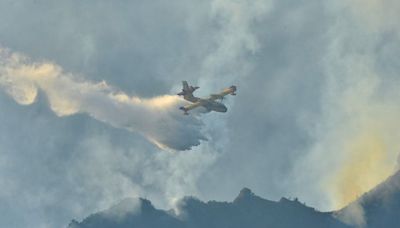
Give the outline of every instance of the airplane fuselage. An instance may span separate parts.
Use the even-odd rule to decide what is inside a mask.
[[[202,106],[208,110],[208,111],[223,112],[227,112],[227,107],[223,104],[219,102],[206,100],[202,100]]]

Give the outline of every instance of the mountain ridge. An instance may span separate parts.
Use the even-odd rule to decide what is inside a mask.
[[[360,197],[345,207],[335,212],[335,216],[348,223],[352,223],[360,227],[376,228],[385,227],[399,227],[400,217],[399,218],[400,204],[400,172],[399,170],[371,190],[365,193]]]
[[[343,228],[350,227],[337,219],[329,212],[320,212],[311,207],[305,205],[296,199],[292,200],[286,198],[282,198],[278,201],[271,201],[258,196],[247,188],[243,188],[235,199],[231,202],[226,202],[210,201],[204,202],[194,197],[185,197],[179,201],[178,206],[180,213],[156,209],[148,200],[139,197],[139,207],[132,207],[125,213],[116,213],[115,211],[124,211],[126,204],[138,204],[133,200],[124,200],[107,210],[93,214],[89,216],[81,222],[73,221],[69,224],[68,228],[105,228],[118,227],[122,228],[129,227],[147,228],[148,227],[155,228],[159,227],[168,228],[200,228],[204,227],[213,228],[221,228],[228,227],[232,228],[249,227],[274,227],[278,228],[299,227],[312,227]],[[112,211],[118,216],[108,216]]]
[[[243,188],[235,199],[231,202],[221,202],[213,200],[204,202],[192,196],[183,197],[177,204],[179,214],[174,210],[165,211],[155,208],[149,200],[141,198],[136,199],[128,198],[113,206],[107,210],[92,214],[80,222],[73,220],[67,228],[150,228],[205,228],[240,228],[244,227],[259,228],[264,227],[285,228],[294,227],[298,228],[309,227],[336,228],[359,227],[368,228],[389,227],[398,227],[400,206],[400,171],[398,171],[371,190],[340,210],[331,212],[321,212],[300,202],[297,198],[291,199],[283,197],[278,201],[272,201],[261,197],[255,194],[248,188]]]

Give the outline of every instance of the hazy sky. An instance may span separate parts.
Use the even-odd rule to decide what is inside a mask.
[[[164,208],[172,207],[177,199],[185,195],[196,195],[202,199],[232,200],[243,186],[251,188],[256,194],[275,200],[282,196],[295,197],[321,210],[330,210],[339,208],[383,180],[397,168],[400,106],[400,55],[399,2],[394,0],[337,0],[333,1],[301,0],[284,0],[134,1],[2,0],[0,7],[0,227],[63,227],[73,218],[81,219],[91,213],[108,207],[122,198],[140,196],[150,198],[155,205]],[[182,79],[201,87],[197,93],[203,96],[233,84],[238,86],[238,96],[227,98],[228,113],[213,113],[185,118],[175,109],[182,100],[170,96],[180,91]],[[160,143],[170,148],[185,149],[194,146],[192,150],[178,151],[160,148]]]

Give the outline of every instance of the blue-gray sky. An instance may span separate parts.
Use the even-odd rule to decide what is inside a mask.
[[[80,219],[97,210],[106,208],[124,197],[145,196],[161,207],[171,207],[175,201],[184,195],[195,195],[203,199],[231,200],[244,185],[265,198],[276,199],[282,196],[298,196],[303,201],[322,210],[338,208],[381,181],[396,168],[399,131],[399,95],[400,44],[398,22],[399,3],[393,0],[309,1],[275,0],[145,1],[87,1],[5,0],[0,3],[0,43],[2,52],[0,84],[0,227],[61,227],[74,218]],[[109,97],[116,93],[145,100],[178,92],[182,79],[202,87],[197,94],[204,95],[232,84],[238,85],[238,96],[228,98],[226,114],[211,113],[184,122],[169,111],[159,115],[141,106],[120,107]],[[20,105],[6,82],[17,76],[25,79],[31,76],[25,71],[8,71],[10,52],[30,59],[13,64],[48,64],[61,68],[61,82],[53,84],[41,78],[35,100],[28,105]],[[149,141],[149,136],[180,148],[197,144],[203,135],[209,139],[191,150],[175,152],[161,149]],[[79,102],[79,108],[68,114],[60,112],[60,101],[71,100]],[[75,94],[62,86],[90,89],[88,93]],[[176,125],[186,136],[169,130]],[[108,86],[105,93],[100,87],[105,81]],[[114,105],[122,109],[106,109]],[[91,95],[81,99],[82,94]]]

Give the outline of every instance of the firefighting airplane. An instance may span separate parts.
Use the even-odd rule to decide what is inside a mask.
[[[193,92],[199,88],[199,87],[195,86],[197,87],[189,86],[187,82],[187,81],[182,81],[183,87],[182,92],[181,92],[176,95],[182,96],[186,100],[190,102],[192,102],[193,103],[179,108],[181,110],[183,110],[185,115],[189,115],[188,111],[189,111],[196,108],[201,106],[207,109],[208,111],[225,112],[227,111],[227,107],[222,103],[221,102],[217,102],[217,100],[221,100],[222,101],[226,95],[230,94],[232,95],[236,95],[237,86],[231,86],[228,88],[224,89],[221,93],[215,94],[211,94],[209,98],[205,98],[205,99],[193,96]]]

